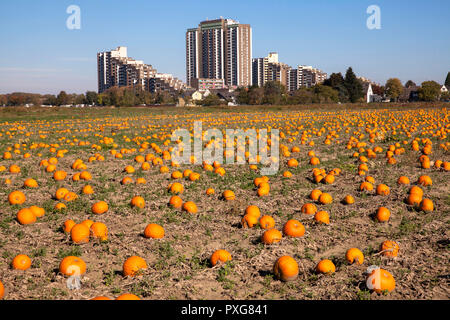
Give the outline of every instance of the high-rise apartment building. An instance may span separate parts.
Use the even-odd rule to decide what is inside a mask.
[[[311,87],[322,82],[327,78],[327,74],[318,69],[308,66],[298,66],[297,68],[293,68],[286,64],[279,62],[277,53],[272,52],[266,58],[256,58],[252,59],[253,69],[253,84],[262,87],[268,81],[277,81],[286,87],[287,91],[294,91],[299,89],[302,87]]]
[[[97,53],[98,73],[98,92],[101,93],[114,86],[121,87],[140,87],[155,92],[152,88],[162,88],[165,90],[180,90],[186,87],[182,81],[175,78],[169,74],[160,74],[150,65],[145,64],[140,60],[135,60],[127,56],[127,47],[118,47],[117,49],[104,52]],[[150,82],[159,84],[157,86],[149,86]],[[148,79],[159,79],[152,82]]]
[[[287,86],[288,82],[288,72],[291,68],[291,67],[284,63],[276,62],[278,63],[268,63],[267,74],[267,81],[277,81],[281,83],[282,85]]]
[[[269,74],[268,72],[269,68],[269,64],[278,64],[278,53],[272,52],[266,57],[262,58],[256,58],[252,59],[252,85],[256,85],[260,87],[264,86],[264,85],[268,80]]]
[[[252,78],[252,63],[251,59],[252,51],[252,31],[250,25],[246,24],[241,24],[233,19],[221,19],[202,21],[197,28],[188,29],[186,33],[186,80],[188,85],[192,86],[192,79],[198,78],[219,79],[224,79],[226,86],[247,86],[251,84]]]
[[[298,66],[297,70],[298,83],[298,87],[311,87],[317,84],[319,84],[323,82],[327,78],[327,74],[318,69],[314,68],[311,66]]]

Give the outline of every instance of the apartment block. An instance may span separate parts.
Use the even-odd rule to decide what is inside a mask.
[[[191,80],[192,86],[192,87],[196,89],[196,90],[203,91],[214,89],[223,89],[225,88],[225,84],[224,79],[219,79],[199,78],[195,78]]]
[[[317,84],[319,84],[323,82],[327,78],[327,74],[318,69],[314,68],[311,66],[298,66],[297,70],[298,88],[303,87],[311,87]]]
[[[140,60],[135,60],[127,56],[127,47],[118,47],[117,49],[104,52],[99,52],[97,55],[98,69],[98,92],[101,93],[114,86],[121,87],[140,87],[149,90],[149,88],[157,88],[161,87],[167,89],[169,86],[173,90],[181,90],[177,88],[185,89],[186,85],[182,81],[175,78],[171,75],[157,73],[156,69]],[[149,86],[150,80],[148,79],[157,79],[164,82],[164,86]]]
[[[261,58],[252,58],[252,85],[256,85],[260,87],[264,86],[268,79],[269,74],[268,73],[269,63],[274,64],[278,63],[278,53],[272,51],[267,57]]]
[[[291,68],[291,67],[284,63],[283,63],[277,62],[279,63],[268,63],[267,74],[267,81],[277,81],[281,83],[282,85],[287,86],[288,82],[288,72]]]
[[[186,80],[189,86],[193,86],[192,79],[223,79],[226,86],[247,86],[251,84],[252,78],[252,63],[251,59],[252,51],[252,31],[250,25],[246,24],[241,24],[235,20],[219,18],[221,19],[202,21],[197,28],[188,29],[186,33]]]

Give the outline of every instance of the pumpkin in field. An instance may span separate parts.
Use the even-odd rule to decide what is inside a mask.
[[[87,185],[83,187],[82,192],[82,193],[87,195],[95,193],[94,192],[93,187],[89,185]]]
[[[420,210],[421,210],[425,212],[432,212],[434,209],[434,205],[432,201],[433,200],[427,199],[429,198],[424,198],[420,203]]]
[[[302,223],[301,224],[298,220],[292,219],[287,221],[283,227],[283,231],[284,235],[291,237],[302,237],[305,233],[305,228]]]
[[[417,184],[424,186],[431,186],[432,184],[432,180],[429,176],[425,175],[423,175],[418,178]]]
[[[270,216],[266,215],[262,217],[261,217],[259,221],[260,227],[263,229],[271,229],[275,227],[275,220]]]
[[[180,209],[182,207],[183,201],[179,196],[173,195],[169,200],[169,205],[173,208]]]
[[[71,230],[74,225],[76,225],[75,221],[71,220],[73,219],[69,219],[65,221],[63,227],[62,227],[64,232],[66,233],[70,233]]]
[[[389,209],[388,209],[384,207],[379,207],[381,208],[378,208],[375,218],[380,222],[386,222],[388,221],[390,217],[390,213]]]
[[[183,193],[184,189],[183,185],[177,182],[176,182],[169,185],[169,191],[173,194],[179,194]]]
[[[183,202],[182,209],[185,211],[189,213],[196,214],[198,211],[198,209],[195,203],[191,201],[188,201],[184,203]]]
[[[289,160],[287,164],[289,168],[290,167],[298,167],[298,161],[295,159],[293,158]]]
[[[283,281],[292,281],[296,279],[298,277],[299,271],[298,263],[295,260],[295,259],[290,256],[283,256],[279,258],[278,258],[275,263],[273,268],[273,272],[277,279],[279,279]]]
[[[27,255],[23,254],[19,254],[13,259],[12,264],[11,263],[13,269],[20,270],[26,270],[30,268],[31,264],[31,260]]]
[[[146,261],[142,258],[138,256],[131,256],[124,262],[122,270],[123,270],[123,275],[125,276],[129,276],[133,277],[139,275],[145,270],[147,269],[147,265]]]
[[[369,182],[365,181],[361,183],[360,187],[360,191],[372,191],[373,189],[373,185]]]
[[[101,201],[94,203],[91,208],[92,213],[100,215],[101,214],[103,214],[107,212],[109,207],[108,208],[108,204],[104,201]]]
[[[259,218],[261,214],[260,210],[257,206],[253,205],[251,205],[247,207],[245,211],[245,214],[248,214],[254,216],[258,219]]]
[[[143,197],[139,196],[136,196],[132,198],[130,203],[132,207],[136,207],[141,209],[145,207],[145,201]]]
[[[90,227],[91,236],[94,238],[101,240],[99,241],[104,241],[108,240],[108,230],[107,226],[103,223],[99,222],[94,222]]]
[[[8,196],[8,200],[11,205],[19,204],[23,204],[26,200],[26,196],[20,191],[12,191]]]
[[[60,200],[64,199],[64,198],[69,192],[70,191],[66,188],[61,188],[57,189],[57,190],[55,194],[55,198],[58,200]]]
[[[144,231],[144,236],[147,238],[160,239],[164,237],[165,232],[163,227],[157,224],[151,223],[152,224],[148,224]]]
[[[273,244],[278,242],[281,241],[282,237],[282,233],[279,231],[275,229],[268,229],[270,230],[266,230],[261,237],[261,241],[265,244]]]
[[[38,184],[36,180],[31,178],[29,178],[24,181],[24,187],[31,188],[37,188],[38,186]]]
[[[350,195],[349,195],[345,196],[345,197],[343,201],[344,204],[349,205],[354,203],[355,201],[354,197]]]
[[[29,211],[30,209],[32,213],[38,218],[39,218],[45,215],[45,209],[41,207],[35,206],[31,206],[30,208],[29,206]]]
[[[241,226],[244,228],[253,228],[258,222],[258,216],[250,214],[245,214],[243,218],[241,220]]]
[[[324,259],[319,262],[316,267],[316,272],[319,273],[327,274],[334,273],[336,269],[334,264],[331,260],[327,259]]]
[[[84,274],[86,271],[86,263],[81,258],[74,256],[66,256],[60,263],[59,268],[59,272],[67,276],[80,275]]]
[[[324,211],[317,211],[315,214],[314,219],[317,223],[322,224],[327,224],[327,226],[330,222],[329,216],[328,212]]]
[[[232,258],[231,254],[228,251],[221,249],[214,252],[211,257],[210,260],[212,266],[216,266],[218,262],[219,263],[224,263],[233,259]]]
[[[311,215],[316,213],[317,212],[317,208],[314,204],[310,203],[305,203],[301,208],[301,212],[306,214],[310,214]]]
[[[357,263],[358,264],[362,264],[364,261],[364,256],[362,252],[362,251],[357,248],[351,248],[347,250],[346,255],[346,260],[347,260],[349,264]]]
[[[18,222],[23,225],[26,225],[35,223],[37,219],[36,220],[36,215],[28,208],[24,208],[19,210],[16,217]]]
[[[381,195],[386,196],[390,194],[390,189],[387,185],[383,184],[378,184],[376,188],[376,193],[377,195]]]
[[[391,273],[386,270],[376,267],[377,268],[372,268],[372,270],[368,272],[366,284],[369,289],[374,291],[378,293],[385,292],[383,291],[390,292],[395,289],[395,280]]]
[[[408,177],[404,176],[400,176],[397,181],[397,184],[402,185],[406,185],[410,184],[410,181]]]
[[[62,181],[63,180],[67,177],[67,173],[66,172],[62,170],[57,170],[59,171],[55,171],[53,175],[54,180],[58,181]]]
[[[322,204],[328,204],[332,203],[333,200],[331,195],[328,193],[322,193],[319,198],[319,202]]]
[[[398,254],[399,250],[399,246],[397,242],[389,240],[387,240],[383,242],[380,247],[380,252],[385,256],[392,257],[396,257]]]
[[[235,195],[233,191],[229,190],[225,190],[223,193],[223,198],[228,201],[233,200],[235,199]]]
[[[77,224],[72,227],[70,232],[71,238],[73,242],[78,244],[85,243],[89,242],[90,231],[89,227],[84,224],[80,223],[81,224]]]
[[[315,200],[313,201],[317,201],[322,193],[322,191],[317,189],[315,189],[311,191],[310,195],[310,199]]]

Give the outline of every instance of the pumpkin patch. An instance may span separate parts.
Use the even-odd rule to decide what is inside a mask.
[[[297,106],[275,108],[271,107],[175,108],[90,108],[79,112],[63,110],[42,114],[1,117],[6,111],[0,110],[0,197],[3,202],[0,213],[0,299],[77,299],[89,297],[94,300],[118,299],[361,299],[409,299],[419,292],[424,299],[448,298],[447,264],[450,163],[450,121],[447,108],[416,105],[401,107],[375,106],[371,108],[341,105],[328,108],[308,109]],[[255,129],[259,142],[255,144],[240,133],[231,137],[225,129]],[[75,273],[81,277],[82,290],[70,290],[65,283]],[[194,144],[202,149],[203,156],[191,153],[181,162],[181,156]],[[189,132],[188,139],[172,138],[172,132],[183,127]],[[223,135],[212,136],[205,133],[209,129],[217,129]],[[203,132],[194,131],[196,121],[202,121]],[[234,164],[218,160],[221,156],[234,159]],[[273,175],[264,171],[271,166],[278,168]],[[257,155],[250,153],[255,146]]]

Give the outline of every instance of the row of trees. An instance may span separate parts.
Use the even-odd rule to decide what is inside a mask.
[[[51,105],[55,106],[74,105],[87,105],[108,106],[112,105],[119,106],[131,106],[145,104],[170,104],[176,102],[176,97],[165,92],[154,94],[139,88],[114,87],[100,94],[94,91],[88,91],[84,94],[69,94],[63,91],[56,95],[47,94],[45,95],[17,92],[3,95],[0,95],[0,105],[15,106],[28,105]]]
[[[322,84],[318,84],[309,88],[303,87],[289,94],[286,92],[286,88],[278,82],[270,81],[261,88],[254,86],[247,88],[238,89],[238,94],[237,99],[238,103],[254,105],[263,104],[295,104],[316,103],[359,102],[364,97],[363,84],[356,76],[351,67],[347,71],[344,78],[341,73],[334,73]]]
[[[237,89],[237,103],[242,104],[254,105],[267,104],[275,105],[280,104],[337,103],[335,102],[348,103],[363,102],[365,94],[362,81],[357,78],[351,67],[346,70],[345,78],[341,73],[333,73],[322,83],[309,88],[301,88],[293,92],[288,93],[285,86],[278,82],[272,81],[267,82],[262,88],[255,86]],[[28,104],[37,105],[72,105],[125,106],[159,104],[175,104],[179,96],[183,96],[183,92],[172,94],[165,92],[153,94],[140,88],[114,87],[100,94],[90,90],[84,94],[68,94],[63,90],[57,95],[45,95],[17,92],[0,96],[0,105],[16,106]],[[434,81],[424,81],[419,88],[413,81],[409,80],[403,85],[398,78],[389,78],[384,86],[372,85],[373,92],[382,97],[387,97],[397,102],[405,91],[416,91],[419,101],[436,101],[440,99],[446,101],[450,100],[450,92],[441,92],[441,85]],[[202,105],[218,105],[227,103],[214,94],[212,94],[198,103]],[[445,81],[445,85],[450,89],[450,71]]]
[[[329,103],[336,102],[347,103],[364,102],[365,95],[363,83],[355,74],[350,66],[346,72],[345,77],[340,73],[333,73],[321,84],[316,85],[310,88],[301,88],[288,94],[285,87],[278,82],[269,81],[261,88],[254,86],[247,88],[238,89],[237,102],[241,104],[257,105],[262,104],[296,104],[319,103]],[[424,81],[419,88],[412,80],[408,80],[404,87],[398,78],[392,78],[387,80],[386,84],[383,86],[372,84],[373,93],[378,95],[382,98],[389,98],[394,102],[398,101],[401,95],[405,92],[405,88],[413,91],[417,91],[419,100],[424,101],[436,101],[440,100],[447,101],[450,97],[449,93],[441,93],[441,87],[436,81]],[[450,89],[450,71],[444,84]],[[405,97],[409,100],[409,95]]]

